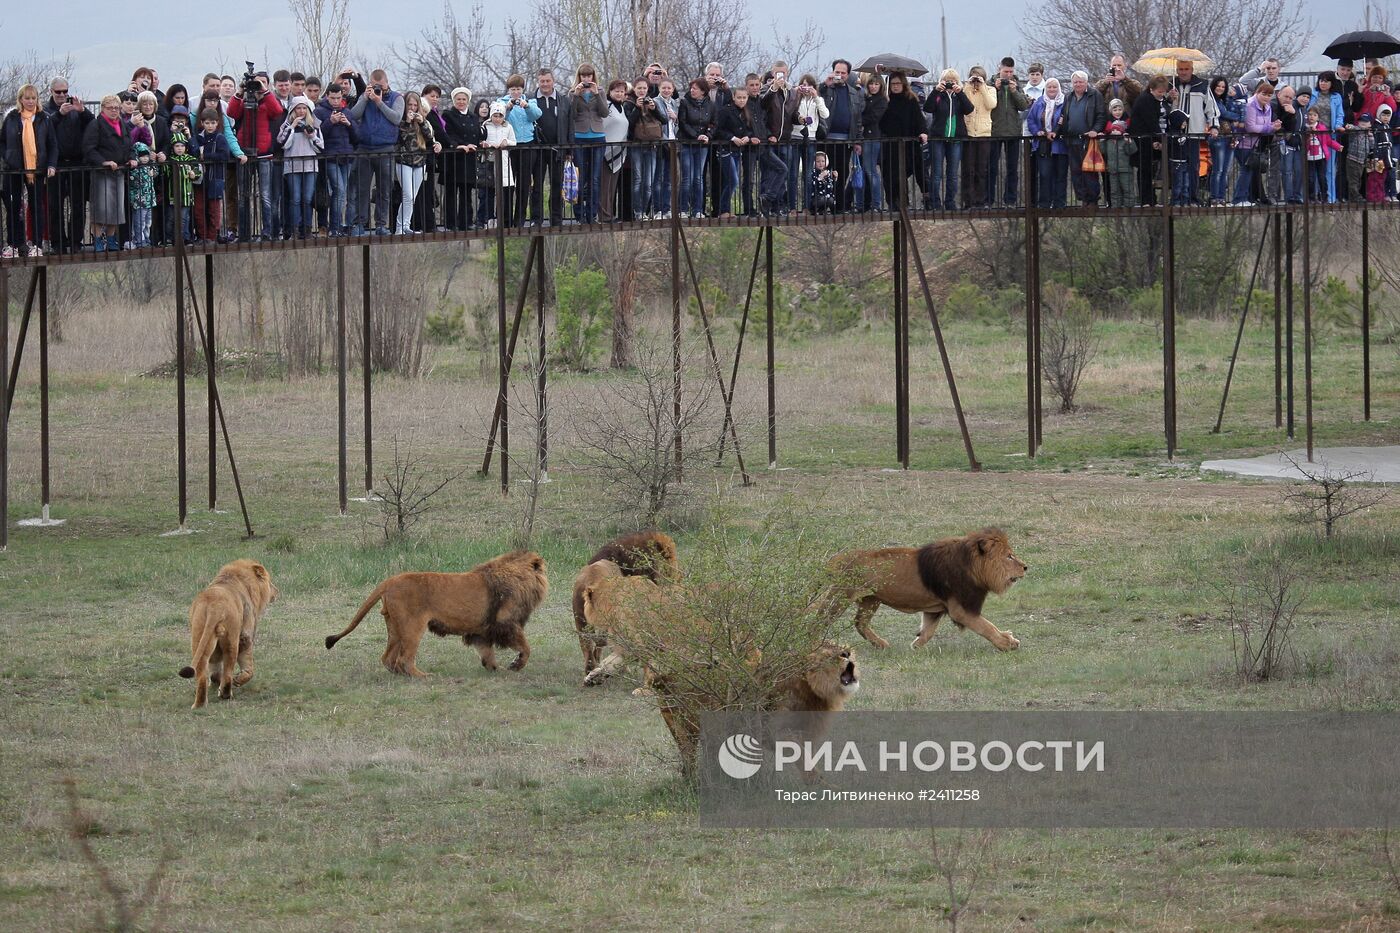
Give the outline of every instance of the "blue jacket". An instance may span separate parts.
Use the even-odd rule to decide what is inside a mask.
[[[336,124],[331,122],[332,110],[328,100],[322,99],[315,109],[315,116],[320,125],[324,145],[323,154],[327,156],[342,156],[352,154],[355,150],[360,135],[353,120],[346,124]],[[349,111],[347,107],[344,111],[349,117]]]
[[[227,140],[223,133],[218,131],[211,135],[207,135],[201,130],[193,139],[193,151],[204,167],[202,183],[206,198],[219,199],[225,196],[225,173],[222,168],[232,160]]]
[[[535,124],[543,114],[536,100],[522,96],[520,100],[523,106],[517,107],[511,107],[512,100],[508,95],[498,100],[506,106],[506,118],[513,128],[517,144],[526,144],[534,142]]]
[[[1044,126],[1044,113],[1047,105],[1044,96],[1037,98],[1027,113],[1027,134],[1036,137],[1032,142],[1032,151],[1039,154],[1046,140],[1038,137],[1039,132],[1046,131],[1059,133],[1064,120],[1064,95],[1062,90],[1060,100],[1060,105],[1056,108],[1054,120],[1055,126],[1048,127]],[[1057,136],[1049,149],[1051,155],[1064,155],[1068,153],[1067,145],[1062,137]]]
[[[1333,91],[1329,96],[1331,108],[1331,118],[1327,128],[1331,130],[1339,130],[1345,126],[1345,116],[1343,102],[1341,93]],[[1319,89],[1315,87],[1312,93],[1312,102],[1318,101],[1320,93]]]
[[[361,146],[384,148],[394,146],[398,143],[399,127],[404,111],[403,96],[389,89],[384,96],[382,106],[371,100],[368,94],[359,96],[351,110],[351,116],[358,121],[358,141]],[[395,113],[392,117],[383,113],[386,108]]]

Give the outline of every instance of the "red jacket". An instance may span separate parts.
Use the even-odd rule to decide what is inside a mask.
[[[240,146],[250,155],[263,156],[271,153],[273,136],[272,128],[274,121],[280,121],[284,115],[284,108],[273,93],[265,93],[258,101],[255,122],[248,119],[241,94],[229,100],[227,107],[228,117],[235,121],[237,138]]]

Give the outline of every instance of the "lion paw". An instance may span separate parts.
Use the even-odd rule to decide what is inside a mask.
[[[1020,642],[1009,630],[1002,633],[1004,637],[998,647],[1002,651],[1008,651],[1015,650],[1020,647]]]
[[[509,665],[509,669],[513,671],[521,671],[525,665],[525,659],[521,656],[517,656],[515,660]]]
[[[922,649],[927,643],[922,637],[917,637],[910,643],[910,648],[914,650]]]
[[[890,643],[882,637],[874,634],[869,640],[873,647],[877,649],[886,649],[890,647]]]

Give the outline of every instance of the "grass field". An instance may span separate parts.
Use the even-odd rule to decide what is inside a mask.
[[[550,562],[551,596],[528,626],[534,653],[525,671],[488,674],[460,643],[429,638],[419,656],[427,681],[393,678],[377,663],[385,638],[377,614],[328,654],[321,638],[340,629],[378,579],[403,569],[460,570],[505,548],[520,492],[504,503],[492,477],[457,480],[411,542],[382,546],[365,504],[335,512],[335,378],[221,385],[258,538],[245,543],[224,465],[223,514],[192,510],[193,537],[159,538],[174,525],[173,383],[133,376],[165,354],[156,309],[131,316],[83,314],[53,353],[54,511],[70,523],[52,531],[13,528],[0,578],[0,930],[89,928],[104,898],[68,835],[60,780],[75,777],[92,846],[124,885],[140,887],[165,848],[174,855],[160,886],[164,928],[302,931],[465,928],[904,930],[938,929],[949,901],[925,832],[703,832],[658,716],[623,683],[585,692],[568,606],[572,575],[610,529],[592,505],[597,487],[570,470],[571,432],[558,416],[553,481],[543,492],[534,544]],[[954,322],[947,331],[983,474],[968,474],[931,337],[915,326],[913,470],[894,473],[893,332],[879,328],[779,345],[779,466],[764,469],[761,346],[748,351],[739,389],[744,445],[757,484],[743,489],[728,468],[694,481],[721,487],[734,515],[785,514],[837,541],[917,543],[991,523],[1006,528],[1031,574],[1006,597],[989,600],[987,616],[1022,639],[1020,651],[1002,656],[974,635],[942,629],[929,652],[908,651],[913,620],[882,611],[874,625],[896,645],[883,653],[858,644],[865,684],[852,709],[1400,709],[1400,499],[1357,516],[1326,544],[1291,522],[1280,485],[1200,476],[1194,465],[1208,456],[1267,452],[1287,443],[1273,424],[1271,331],[1251,325],[1224,433],[1209,435],[1233,330],[1228,323],[1184,321],[1180,336],[1181,453],[1165,462],[1158,335],[1151,323],[1109,322],[1074,415],[1046,414],[1044,455],[1025,458],[1023,333],[1012,327]],[[998,831],[977,855],[985,873],[962,929],[1275,930],[1400,930],[1400,894],[1387,874],[1379,832],[1047,831]],[[264,560],[283,593],[259,629],[257,677],[231,700],[191,712],[192,686],[175,673],[188,659],[187,604],[223,562],[239,555]],[[1296,674],[1278,682],[1243,686],[1234,676],[1218,584],[1269,538],[1308,563],[1310,575]],[[477,463],[495,384],[458,351],[441,350],[429,379],[375,383],[379,464],[397,433],[438,473]],[[1400,442],[1400,353],[1375,347],[1375,421],[1360,422],[1359,343],[1354,334],[1318,334],[1315,415],[1319,445]],[[37,394],[29,361],[14,407],[12,516],[38,513]],[[191,409],[191,503],[203,503],[203,414]],[[573,374],[551,382],[560,413],[598,377]],[[358,412],[352,396],[351,490],[358,486]]]

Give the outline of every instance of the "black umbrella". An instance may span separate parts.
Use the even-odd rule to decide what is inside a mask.
[[[1356,31],[1339,36],[1324,51],[1324,55],[1333,59],[1342,59],[1363,60],[1367,58],[1380,58],[1400,53],[1400,40],[1386,33],[1379,31]]]
[[[880,53],[869,57],[857,67],[856,71],[865,72],[875,72],[877,68],[886,73],[897,71],[902,71],[911,76],[920,76],[926,74],[929,70],[926,66],[914,59],[892,53]]]

